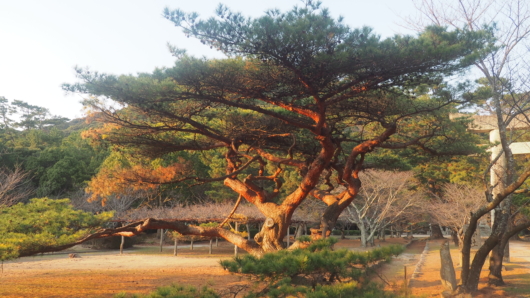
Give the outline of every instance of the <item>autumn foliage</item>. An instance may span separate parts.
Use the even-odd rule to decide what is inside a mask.
[[[130,191],[149,190],[157,187],[161,184],[171,183],[173,181],[177,181],[185,175],[191,172],[189,164],[180,157],[177,162],[166,166],[150,163],[127,165],[116,163],[111,166],[102,168],[99,172],[88,184],[86,191],[90,194],[89,201],[101,200],[102,204],[105,204],[107,198],[113,196],[119,196]]]

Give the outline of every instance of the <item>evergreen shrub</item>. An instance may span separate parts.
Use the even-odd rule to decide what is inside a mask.
[[[205,287],[198,289],[192,286],[185,286],[177,284],[172,284],[174,285],[164,287],[160,287],[153,292],[146,295],[128,294],[123,292],[118,294],[113,297],[115,298],[217,298],[222,297],[215,293],[212,289]]]
[[[223,268],[233,273],[242,274],[257,282],[265,282],[266,286],[260,292],[252,293],[247,297],[286,297],[295,293],[301,293],[305,297],[386,297],[384,292],[376,286],[366,283],[368,270],[373,265],[382,261],[388,261],[393,256],[403,252],[404,247],[395,245],[381,248],[366,252],[355,252],[343,249],[335,251],[331,247],[338,241],[334,238],[314,241],[307,249],[286,250],[265,254],[260,258],[250,255],[236,257],[231,260],[224,260],[219,263]]]

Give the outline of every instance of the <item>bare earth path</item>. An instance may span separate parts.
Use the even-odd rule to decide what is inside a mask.
[[[521,241],[511,241],[511,262],[506,265],[507,270],[503,272],[503,276],[507,285],[504,287],[489,287],[486,285],[488,272],[486,263],[483,269],[478,293],[474,297],[490,298],[491,297],[530,297],[530,243]],[[411,270],[417,269],[413,276],[409,277],[409,288],[412,295],[420,297],[440,297],[440,293],[444,290],[440,281],[440,260],[439,249],[444,240],[436,240],[432,241],[428,241],[428,247],[419,258],[415,255],[416,265]],[[389,281],[393,282],[394,290],[403,286],[403,271],[398,271]],[[458,250],[453,246],[451,252],[453,263],[457,265],[459,255]],[[457,278],[460,278],[460,267],[455,267]],[[389,266],[395,268],[398,262],[394,262]]]

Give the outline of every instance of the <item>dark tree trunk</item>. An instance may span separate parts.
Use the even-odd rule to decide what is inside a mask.
[[[504,253],[504,248],[497,244],[491,252],[489,260],[490,263],[489,266],[488,284],[497,286],[501,286],[505,284],[503,280],[502,274],[502,270]]]
[[[321,226],[322,238],[325,238],[331,234],[331,232],[334,228],[339,217],[343,210],[340,207],[340,206],[339,202],[335,202],[327,207],[324,212],[321,218]]]
[[[490,256],[488,282],[491,285],[502,286],[505,284],[503,280],[502,274],[502,270],[505,253],[505,245],[508,243],[503,243],[500,241],[492,250]],[[499,239],[502,239],[507,230],[509,223],[509,217],[510,213],[504,205],[499,209],[495,210],[494,223],[494,228],[498,229],[494,232],[499,235]],[[511,198],[507,198],[508,200]]]
[[[474,257],[466,277],[463,271],[462,282],[463,289],[468,293],[473,293],[477,291],[481,272],[485,262],[490,252],[497,246],[502,246],[500,244],[502,237],[506,231],[506,223],[508,222],[502,220],[502,216],[500,208],[496,210],[494,224],[492,228],[492,233],[484,243],[478,250]],[[471,238],[477,227],[478,219],[471,221],[466,232],[464,245],[469,248],[471,243]],[[493,257],[495,266],[499,265],[499,268],[502,269],[502,256],[500,256],[500,261],[499,263],[497,257]],[[496,276],[492,279],[496,279],[502,281],[502,275]],[[470,258],[469,250],[466,250],[467,258]],[[491,262],[490,260],[490,272],[491,270]],[[496,270],[495,273],[499,273]],[[464,270],[465,263],[463,267]]]
[[[431,239],[443,239],[444,237],[441,228],[439,224],[432,224],[431,227]]]
[[[465,281],[462,285],[466,293],[475,293],[478,289],[478,285],[482,268],[487,257],[490,251],[493,247],[495,241],[492,239],[488,239],[482,247],[476,253],[472,263],[467,277]],[[489,242],[488,240],[493,240]]]
[[[451,238],[454,244],[454,245],[458,246],[462,245],[460,243],[460,240],[458,236],[458,232],[454,230],[451,230]]]

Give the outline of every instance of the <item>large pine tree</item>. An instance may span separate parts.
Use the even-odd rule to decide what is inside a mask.
[[[305,7],[296,7],[289,12],[269,11],[262,17],[251,20],[220,6],[215,17],[202,21],[194,14],[166,10],[164,15],[189,36],[200,39],[202,43],[225,53],[226,59],[194,58],[177,49],[172,50],[179,59],[173,67],[157,70],[150,74],[114,76],[78,69],[80,83],[65,86],[66,90],[92,95],[84,103],[91,108],[95,120],[104,123],[104,127],[87,133],[95,138],[102,138],[131,154],[165,158],[166,162],[157,168],[165,175],[144,175],[139,171],[130,176],[147,183],[173,183],[189,179],[204,181],[223,181],[225,186],[258,208],[268,219],[252,242],[224,229],[195,227],[157,220],[139,222],[116,230],[118,234],[133,235],[147,228],[171,228],[182,233],[221,237],[254,254],[284,249],[283,240],[293,213],[310,194],[329,205],[322,218],[323,233],[332,228],[337,218],[356,196],[361,185],[358,174],[363,166],[365,155],[378,147],[399,148],[409,145],[429,146],[428,141],[437,135],[448,133],[442,125],[410,125],[426,115],[434,120],[439,118],[438,111],[457,101],[452,94],[434,86],[440,86],[444,76],[455,74],[473,63],[484,47],[486,35],[479,32],[451,31],[438,27],[430,27],[418,36],[397,36],[383,40],[368,28],[352,29],[331,17],[326,9],[309,1]],[[226,171],[223,177],[195,177],[183,166],[172,165],[170,161],[179,162],[175,155],[181,151],[204,151],[220,150],[224,152]],[[300,181],[293,191],[280,198],[284,168],[296,169]],[[345,192],[331,195],[331,189],[338,184],[345,186]],[[176,169],[169,175],[163,169]],[[430,96],[422,96],[427,89]]]

